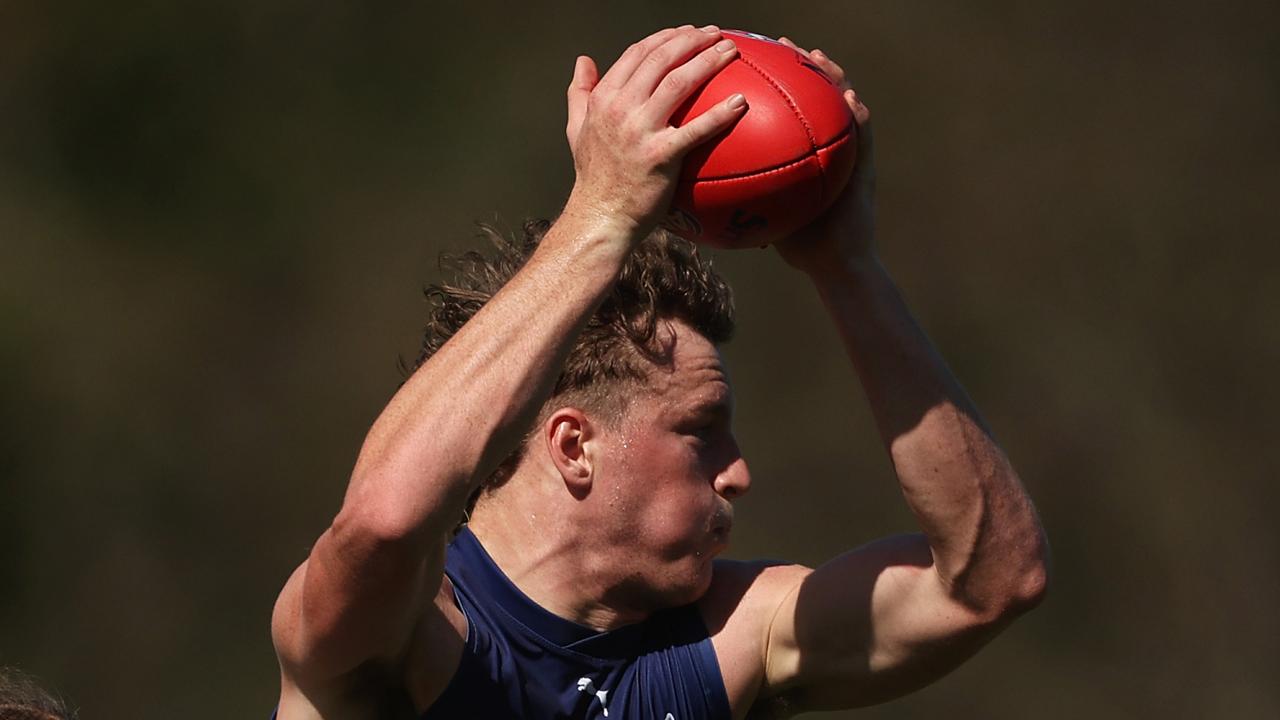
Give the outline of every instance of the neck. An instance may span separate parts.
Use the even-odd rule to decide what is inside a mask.
[[[498,493],[482,498],[473,511],[468,526],[503,573],[520,591],[546,610],[560,617],[599,631],[605,631],[644,620],[649,613],[641,608],[612,605],[604,598],[629,596],[622,589],[623,578],[610,576],[609,570],[615,567],[608,551],[580,529],[585,525],[580,520],[554,511],[554,506],[539,502],[521,490],[519,479],[514,477]]]

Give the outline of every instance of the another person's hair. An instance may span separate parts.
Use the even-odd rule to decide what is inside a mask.
[[[75,720],[76,714],[67,707],[64,701],[52,695],[41,687],[34,678],[14,668],[0,666],[0,720]]]
[[[611,291],[580,334],[534,427],[546,420],[546,413],[566,404],[578,404],[612,418],[626,409],[628,386],[643,383],[652,364],[666,362],[669,349],[658,331],[660,320],[680,319],[716,345],[729,341],[734,331],[734,308],[730,288],[691,242],[658,229],[636,246]],[[474,251],[441,258],[442,268],[453,271],[451,280],[425,288],[431,307],[420,354],[412,366],[415,370],[428,360],[514,276],[531,256],[552,224],[544,219],[526,222],[520,235],[511,239],[490,226],[481,225],[481,236],[494,245],[493,253]],[[487,489],[501,485],[517,467],[522,456],[523,443],[484,484]]]

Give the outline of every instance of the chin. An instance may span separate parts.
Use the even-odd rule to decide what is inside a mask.
[[[644,604],[653,610],[683,606],[696,602],[706,593],[710,586],[712,577],[712,566],[709,558],[692,556],[677,566],[669,566],[666,572],[659,576],[650,578],[643,588],[636,586],[632,587],[633,597],[648,597]]]
[[[713,576],[714,554],[703,554],[691,557],[692,565],[684,577],[684,582],[672,593],[679,596],[678,602],[674,602],[673,605],[684,605],[692,603],[698,600],[709,590]]]
[[[696,592],[690,602],[696,601],[706,594],[710,587],[713,579],[714,563],[714,556],[706,558],[704,565],[705,570],[699,574],[699,580],[696,587]]]
[[[685,559],[684,581],[683,586],[686,597],[685,604],[698,600],[709,590],[713,577],[715,558],[727,548],[728,542],[727,532],[716,534],[712,541],[706,546]]]
[[[718,539],[716,541],[689,548],[678,554],[674,552],[661,558],[656,558],[649,571],[638,573],[631,578],[638,582],[630,587],[637,597],[648,597],[646,604],[652,607],[676,607],[691,604],[702,598],[709,589],[712,583],[715,557],[723,550],[726,543]]]

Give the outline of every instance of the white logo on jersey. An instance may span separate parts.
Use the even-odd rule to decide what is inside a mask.
[[[606,703],[609,690],[603,690],[596,691],[592,680],[587,677],[582,677],[577,682],[577,689],[581,692],[593,693],[599,700],[602,706],[604,718],[609,716]],[[669,719],[674,720],[674,718]]]

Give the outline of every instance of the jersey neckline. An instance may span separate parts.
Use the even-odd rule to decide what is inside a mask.
[[[453,541],[453,550],[447,562],[450,573],[464,574],[473,591],[482,591],[514,620],[552,644],[565,649],[603,659],[634,656],[638,644],[643,646],[647,628],[654,622],[675,623],[705,634],[706,630],[696,605],[688,605],[656,612],[644,620],[607,631],[599,631],[562,617],[544,608],[519,589],[500,569],[479,540],[468,527],[463,526]],[[684,615],[689,618],[682,622],[672,615]]]

